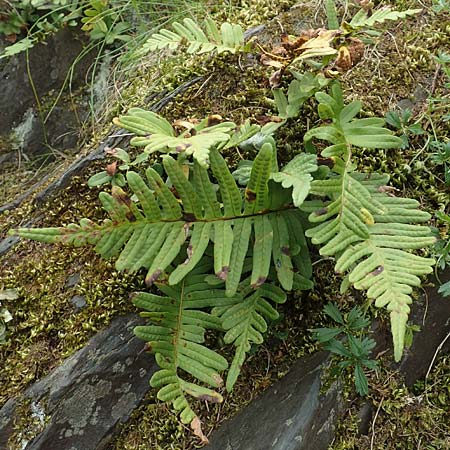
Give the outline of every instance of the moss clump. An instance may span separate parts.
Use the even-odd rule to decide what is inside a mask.
[[[369,402],[372,406],[374,413],[367,435],[360,435],[358,431],[359,420],[358,411],[361,406],[361,402],[354,402],[347,409],[345,418],[338,425],[336,438],[328,450],[354,450],[368,448],[375,450],[415,450],[419,448],[424,448],[432,450],[441,450],[450,448],[450,439],[448,431],[450,420],[450,355],[443,355],[437,361],[427,380],[418,381],[412,389],[405,387],[399,374],[384,369],[377,378],[373,377],[370,381],[371,391]]]
[[[109,323],[114,316],[134,309],[128,299],[130,292],[142,288],[142,277],[118,273],[111,262],[102,260],[89,249],[69,249],[56,246],[45,246],[28,242],[23,244],[9,261],[11,265],[0,267],[0,276],[5,287],[18,288],[19,298],[13,301],[3,301],[14,318],[8,327],[8,339],[6,344],[0,347],[0,360],[3,368],[0,374],[0,382],[2,389],[0,396],[0,405],[15,395],[30,383],[44,376],[64,358],[83,346],[94,333]],[[75,296],[82,296],[87,304],[80,311],[70,300]],[[73,286],[67,286],[67,279],[74,274],[79,275],[79,282]]]
[[[21,450],[38,435],[44,430],[49,418],[45,413],[45,406],[40,402],[33,402],[29,399],[23,399],[16,409],[13,424],[14,431],[8,441],[8,450]]]

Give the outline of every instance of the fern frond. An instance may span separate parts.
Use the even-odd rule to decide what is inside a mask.
[[[311,173],[317,170],[316,155],[306,154],[303,153],[296,156],[279,172],[273,173],[271,177],[273,180],[281,184],[284,188],[288,188],[292,187],[292,196],[294,205],[297,207],[301,206],[309,192],[312,179]]]
[[[163,29],[151,36],[143,46],[143,51],[153,51],[168,48],[173,50],[183,43],[187,44],[187,53],[192,54],[199,54],[216,51],[218,54],[225,52],[235,53],[244,50],[244,34],[240,25],[231,24],[227,22],[223,23],[219,29],[213,20],[207,18],[204,23],[204,27],[202,28],[190,18],[184,18],[183,23],[175,22],[172,25],[173,31]]]
[[[327,19],[328,25],[328,29],[331,30],[337,30],[339,27],[339,21],[337,16],[337,12],[335,0],[326,0],[325,4]]]
[[[141,292],[136,295],[133,302],[136,306],[145,310],[141,315],[149,319],[150,325],[136,327],[134,331],[138,337],[148,342],[151,350],[155,355],[157,363],[162,368],[151,377],[150,384],[159,390],[157,396],[160,400],[172,403],[175,410],[179,411],[183,423],[191,423],[197,417],[189,401],[188,396],[216,403],[222,401],[222,395],[211,389],[185,380],[186,373],[213,388],[220,388],[223,382],[220,373],[229,367],[227,361],[220,355],[204,346],[206,329],[222,329],[221,320],[201,309],[229,302],[231,300],[225,297],[223,290],[213,289],[205,280],[205,265],[201,264],[175,286],[156,284],[165,296]],[[211,264],[206,264],[208,270]]]
[[[138,174],[132,171],[127,172],[127,181],[131,192],[127,193],[115,185],[110,193],[102,192],[99,197],[103,207],[110,217],[99,224],[83,218],[78,225],[72,223],[66,227],[41,229],[20,229],[15,232],[23,237],[48,242],[58,242],[79,246],[94,243],[96,252],[106,258],[117,256],[116,269],[136,271],[143,267],[147,270],[146,282],[149,286],[159,279],[179,255],[185,254],[185,261],[171,271],[168,281],[171,286],[179,283],[201,260],[209,243],[213,243],[215,272],[218,278],[225,281],[227,295],[231,296],[235,294],[241,279],[244,261],[250,248],[253,252],[252,285],[255,289],[266,281],[273,260],[282,286],[289,291],[294,286],[294,267],[304,264],[307,268],[309,264],[307,248],[297,241],[304,238],[299,217],[303,214],[293,208],[289,190],[287,190],[287,202],[281,202],[279,195],[276,202],[270,192],[271,172],[274,167],[275,149],[269,142],[262,146],[253,164],[248,185],[244,193],[240,191],[223,158],[214,147],[210,152],[211,171],[220,187],[216,190],[207,171],[195,158],[192,169],[181,164],[168,155],[163,155],[162,160],[167,177],[165,181],[152,167],[146,170],[146,181]],[[312,162],[305,162],[305,173],[311,170]],[[289,226],[295,226],[296,230],[289,230]]]
[[[254,290],[249,286],[247,281],[247,288],[244,289],[225,306],[217,306],[213,308],[212,314],[220,319],[223,327],[226,332],[224,339],[225,344],[233,344],[236,348],[235,354],[227,376],[226,385],[227,391],[231,391],[236,381],[252,343],[260,345],[263,341],[263,334],[267,329],[267,324],[266,320],[274,320],[278,318],[279,314],[270,303],[269,300],[276,303],[284,303],[287,298],[285,292],[281,289],[271,284],[267,284]]]
[[[209,165],[209,152],[212,147],[230,140],[230,132],[236,128],[235,124],[231,122],[224,122],[210,126],[208,117],[196,125],[189,123],[185,123],[187,130],[176,136],[172,125],[156,113],[138,108],[131,108],[126,115],[118,117],[113,120],[115,124],[140,136],[131,139],[130,143],[135,146],[140,147],[144,147],[144,152],[151,154],[155,152],[174,154],[184,153],[192,156],[198,161],[201,166],[206,167]]]
[[[368,298],[374,299],[377,307],[386,307],[390,311],[395,360],[399,360],[403,351],[404,337],[411,299],[412,287],[420,284],[419,276],[430,273],[435,260],[414,255],[409,251],[426,247],[434,243],[435,239],[428,227],[414,224],[429,220],[430,214],[418,210],[418,204],[415,200],[398,198],[386,194],[386,187],[389,177],[375,174],[366,175],[355,172],[350,159],[352,146],[388,148],[401,145],[398,139],[380,125],[384,123],[378,119],[354,119],[362,106],[357,101],[344,106],[341,88],[335,84],[332,96],[325,94],[316,95],[319,101],[319,112],[325,117],[333,120],[330,125],[312,129],[305,135],[305,139],[320,138],[333,144],[322,151],[322,155],[335,159],[334,173],[326,180],[314,180],[311,184],[311,193],[327,200],[316,205],[309,216],[310,223],[320,223],[306,232],[314,244],[323,244],[320,254],[336,256],[336,271],[341,272],[349,271],[349,280],[355,288],[367,290]]]
[[[388,6],[379,9],[374,12],[369,17],[365,10],[361,9],[352,19],[349,24],[351,28],[355,29],[368,27],[372,27],[376,24],[382,23],[388,20],[393,21],[406,18],[407,16],[411,16],[420,13],[423,9],[410,9],[403,11],[395,11]]]

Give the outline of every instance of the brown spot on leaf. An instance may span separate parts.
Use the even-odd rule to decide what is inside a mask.
[[[265,282],[267,278],[262,276],[260,276],[255,283],[251,285],[253,289],[254,288],[257,288],[263,285]]]
[[[289,247],[285,246],[281,247],[281,250],[282,254],[287,255],[285,256],[290,256],[290,251]]]
[[[376,276],[380,274],[384,271],[384,267],[382,266],[378,266],[375,270],[369,273],[369,275]]]
[[[328,213],[328,208],[326,207],[322,207],[324,208],[321,208],[315,211],[314,213],[316,216],[320,216]]]
[[[221,270],[218,272],[216,274],[217,277],[222,280],[226,280],[229,271],[229,267],[227,266],[223,266]]]
[[[181,153],[185,151],[187,147],[186,144],[180,144],[175,147],[176,152]]]
[[[206,401],[212,403],[221,403],[221,401],[220,397],[206,394],[203,394],[198,397],[199,401],[200,400]]]
[[[146,277],[145,282],[147,286],[151,286],[160,276],[162,272],[162,270],[158,269],[152,274]]]
[[[126,214],[126,216],[127,220],[131,222],[135,222],[136,221],[136,217],[134,215],[131,211],[128,211]]]
[[[249,202],[253,202],[255,201],[257,197],[256,192],[253,191],[247,188],[245,191],[245,199]]]
[[[132,203],[131,198],[120,188],[116,186],[113,186],[112,191],[112,196],[119,202],[127,206],[128,207],[130,207]]]

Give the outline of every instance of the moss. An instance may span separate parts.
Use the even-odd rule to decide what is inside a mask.
[[[17,405],[13,422],[13,432],[8,440],[8,450],[21,450],[40,433],[44,430],[49,418],[45,413],[45,402],[33,402],[29,399],[23,399],[20,404]]]
[[[442,355],[436,363],[427,380],[418,381],[413,388],[409,389],[404,385],[401,376],[396,372],[383,368],[378,377],[372,377],[370,381],[371,391],[368,401],[376,415],[372,420],[368,435],[360,435],[358,431],[359,419],[358,412],[363,402],[351,400],[348,405],[345,417],[338,425],[335,441],[328,449],[333,450],[355,450],[369,447],[374,450],[415,450],[419,448],[426,448],[432,450],[438,450],[450,448],[450,438],[448,432],[448,425],[450,421],[450,356]]]

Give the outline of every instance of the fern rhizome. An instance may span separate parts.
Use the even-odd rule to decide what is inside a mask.
[[[385,120],[378,118],[358,118],[362,104],[356,100],[346,105],[339,82],[330,83],[320,74],[294,72],[288,96],[278,90],[275,97],[282,121],[297,114],[305,99],[315,96],[323,124],[311,129],[304,135],[305,153],[299,153],[281,169],[278,164],[276,142],[272,135],[281,123],[259,126],[247,122],[238,126],[231,122],[216,122],[208,118],[200,122],[178,121],[175,127],[157,113],[135,108],[115,120],[115,124],[136,134],[130,144],[142,149],[136,164],[127,166],[125,189],[113,185],[111,193],[100,192],[99,199],[109,218],[98,224],[86,218],[65,227],[12,230],[22,237],[50,243],[62,243],[78,246],[91,244],[105,258],[116,258],[117,270],[137,271],[144,269],[149,290],[135,295],[134,304],[143,310],[150,323],[135,329],[136,335],[147,341],[161,369],[152,376],[151,385],[159,389],[158,398],[172,403],[184,423],[190,423],[195,432],[204,438],[189,397],[221,403],[222,372],[227,371],[226,390],[232,389],[252,344],[261,343],[269,321],[278,318],[276,305],[285,302],[289,291],[312,289],[312,269],[308,245],[318,245],[320,254],[335,257],[335,271],[345,276],[343,283],[367,292],[367,298],[390,312],[395,360],[401,359],[413,287],[421,285],[419,277],[432,272],[433,259],[416,255],[411,251],[427,247],[436,241],[426,223],[431,215],[420,210],[418,201],[398,197],[388,185],[388,175],[358,172],[352,158],[352,147],[389,149],[401,147],[402,141],[383,126]],[[184,38],[192,52],[236,50],[244,45],[241,29],[228,24],[219,29],[207,21],[205,32],[192,21],[176,26],[174,32],[159,32],[148,44],[151,48],[176,47]],[[242,145],[253,145],[258,154],[239,175],[231,172],[221,152]],[[204,345],[206,329],[224,333],[224,343],[234,345],[235,353],[230,365],[225,358]],[[162,164],[142,166],[154,152],[161,154]],[[357,29],[362,28],[371,17],[360,15]],[[290,103],[295,114],[283,114]],[[330,61],[327,49],[322,68]],[[338,26],[333,14],[333,27]]]

